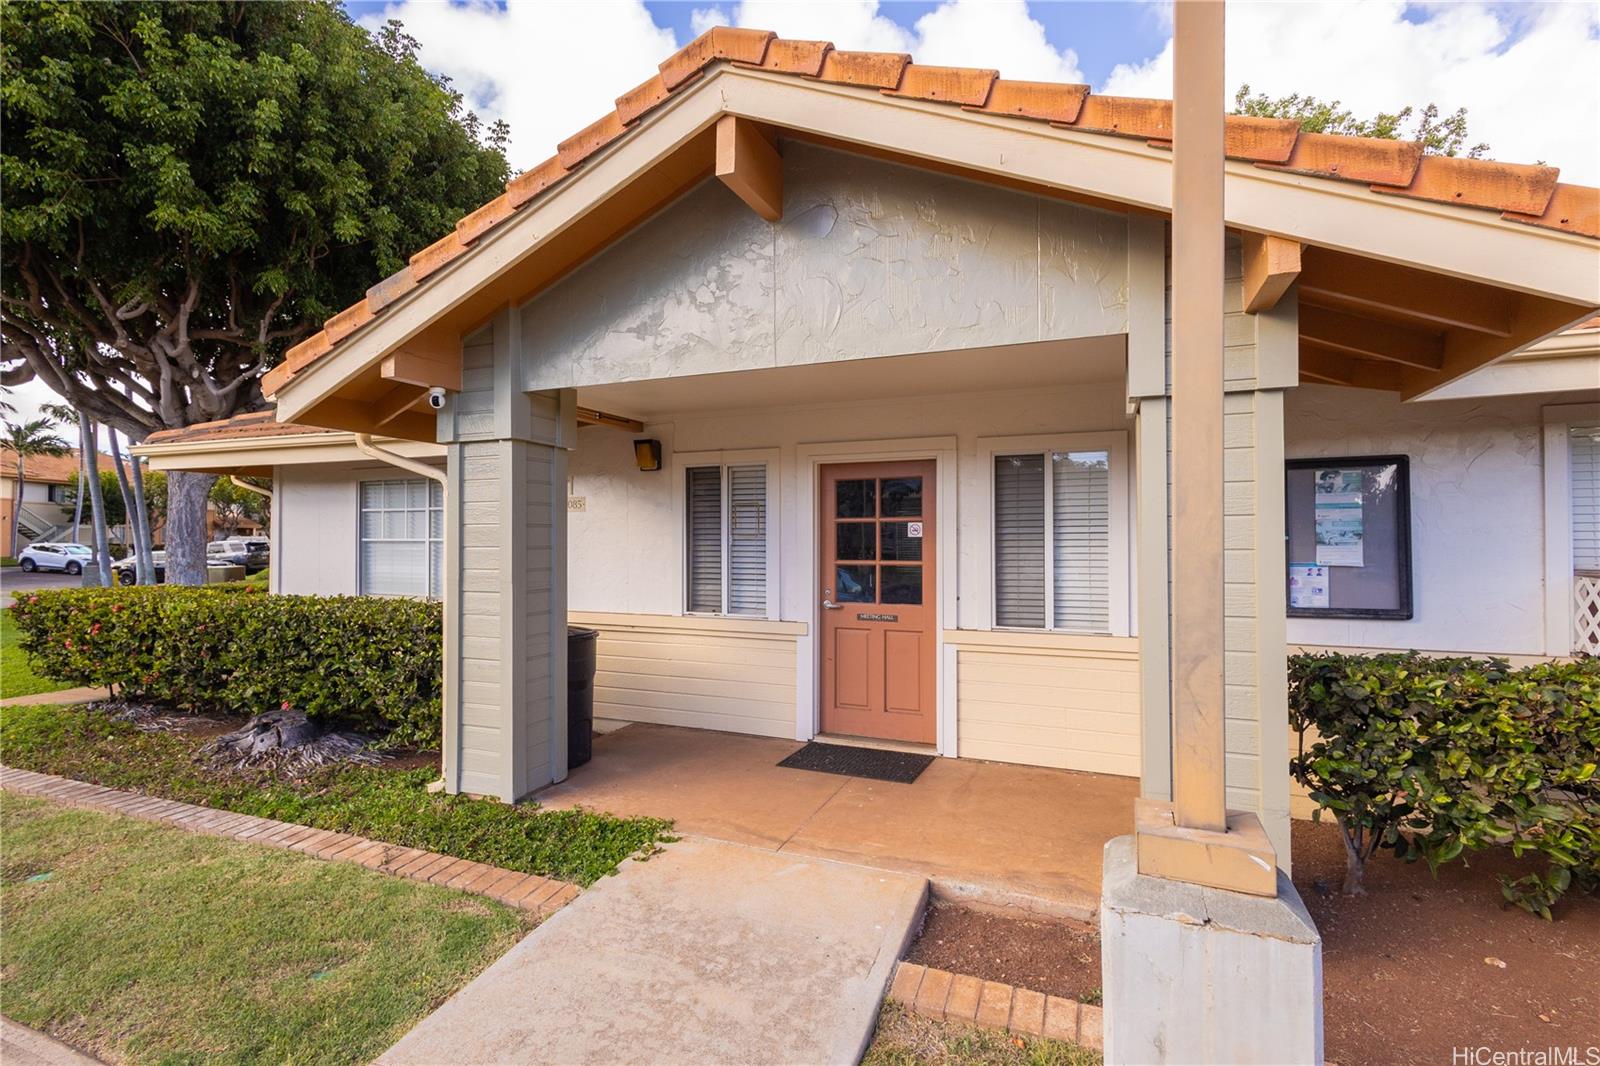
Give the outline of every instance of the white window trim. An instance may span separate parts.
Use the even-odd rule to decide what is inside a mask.
[[[1545,655],[1570,656],[1574,649],[1573,597],[1573,554],[1570,497],[1570,431],[1573,426],[1600,422],[1600,403],[1547,405],[1542,408],[1543,432],[1545,607]]]
[[[975,628],[992,631],[1096,635],[1054,627],[1053,551],[1045,551],[1046,624],[1043,628],[1001,626],[997,624],[994,511],[994,464],[997,456],[1077,451],[1106,451],[1109,460],[1108,623],[1110,636],[1122,637],[1131,636],[1132,579],[1130,542],[1132,497],[1130,479],[1128,436],[1126,432],[1101,432],[983,437],[977,439],[977,454],[981,461],[982,498],[989,518],[977,530],[982,542],[978,555],[984,562],[985,582],[988,592],[983,602],[987,615]],[[1047,479],[1047,509],[1051,498]]]
[[[673,452],[671,466],[676,556],[678,560],[678,616],[774,620],[780,619],[780,529],[779,470],[780,448]],[[729,547],[728,466],[764,464],[766,473],[766,581],[765,612],[760,615],[728,613],[726,609],[729,589],[728,574],[731,558]],[[687,472],[691,467],[721,467],[722,572],[721,583],[723,609],[715,612],[691,611],[687,608],[689,591],[687,540]]]
[[[436,482],[426,478],[386,476],[387,468],[376,468],[371,471],[358,472],[356,479],[355,572],[357,596],[392,596],[404,594],[373,593],[366,590],[366,576],[362,567],[362,549],[367,540],[363,533],[363,517],[366,512],[363,502],[363,488],[368,484],[422,482],[428,495],[424,512],[430,519],[433,510],[432,493]],[[427,532],[421,540],[424,546],[424,593],[418,598],[436,600],[440,598],[433,593],[432,546],[436,540],[444,553],[444,523],[448,518],[443,503],[443,494],[441,485],[441,535],[437,539]],[[415,543],[411,538],[376,538],[379,543]],[[448,564],[448,557],[442,561],[439,577],[440,594],[444,585],[444,569]],[[431,521],[425,527],[431,529]],[[274,501],[279,498],[275,492]]]

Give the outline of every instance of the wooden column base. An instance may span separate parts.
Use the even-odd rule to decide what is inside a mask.
[[[1135,803],[1135,831],[1138,874],[1267,897],[1276,897],[1277,871],[1275,851],[1258,817],[1252,812],[1228,811],[1226,832],[1191,829],[1176,825],[1172,802],[1140,798]]]

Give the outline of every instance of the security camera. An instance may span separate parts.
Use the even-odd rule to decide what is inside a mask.
[[[446,400],[447,390],[442,387],[431,387],[428,392],[428,403],[430,408],[436,410],[440,410],[444,408]]]

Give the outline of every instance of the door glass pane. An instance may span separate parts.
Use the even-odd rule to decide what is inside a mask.
[[[917,477],[883,479],[881,491],[881,514],[885,517],[914,517],[922,514],[922,477]]]
[[[870,560],[876,558],[876,549],[875,538],[876,524],[871,522],[838,522],[836,526],[836,558],[843,560]]]
[[[835,581],[836,599],[841,602],[864,603],[876,602],[875,574],[876,568],[870,565],[841,565],[836,567],[836,577]]]
[[[867,518],[874,517],[874,482],[871,478],[857,480],[843,480],[836,483],[836,518]]]
[[[915,561],[923,559],[922,548],[923,540],[920,535],[913,535],[922,533],[922,522],[882,522],[882,559],[887,560],[898,560]]]
[[[918,566],[885,566],[881,567],[882,589],[882,604],[904,604],[913,605],[922,603],[922,568]]]

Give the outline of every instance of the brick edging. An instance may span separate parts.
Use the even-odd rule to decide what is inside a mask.
[[[1094,1050],[1103,1050],[1103,1008],[1002,983],[901,961],[897,965],[888,998],[915,1013],[935,1019],[962,1022],[1022,1035],[1037,1036],[1070,1042]]]
[[[578,886],[555,879],[512,871],[490,865],[347,834],[113,789],[67,778],[0,766],[0,788],[65,805],[132,817],[190,831],[300,852],[322,860],[354,862],[380,872],[485,896],[546,918],[578,896]]]

